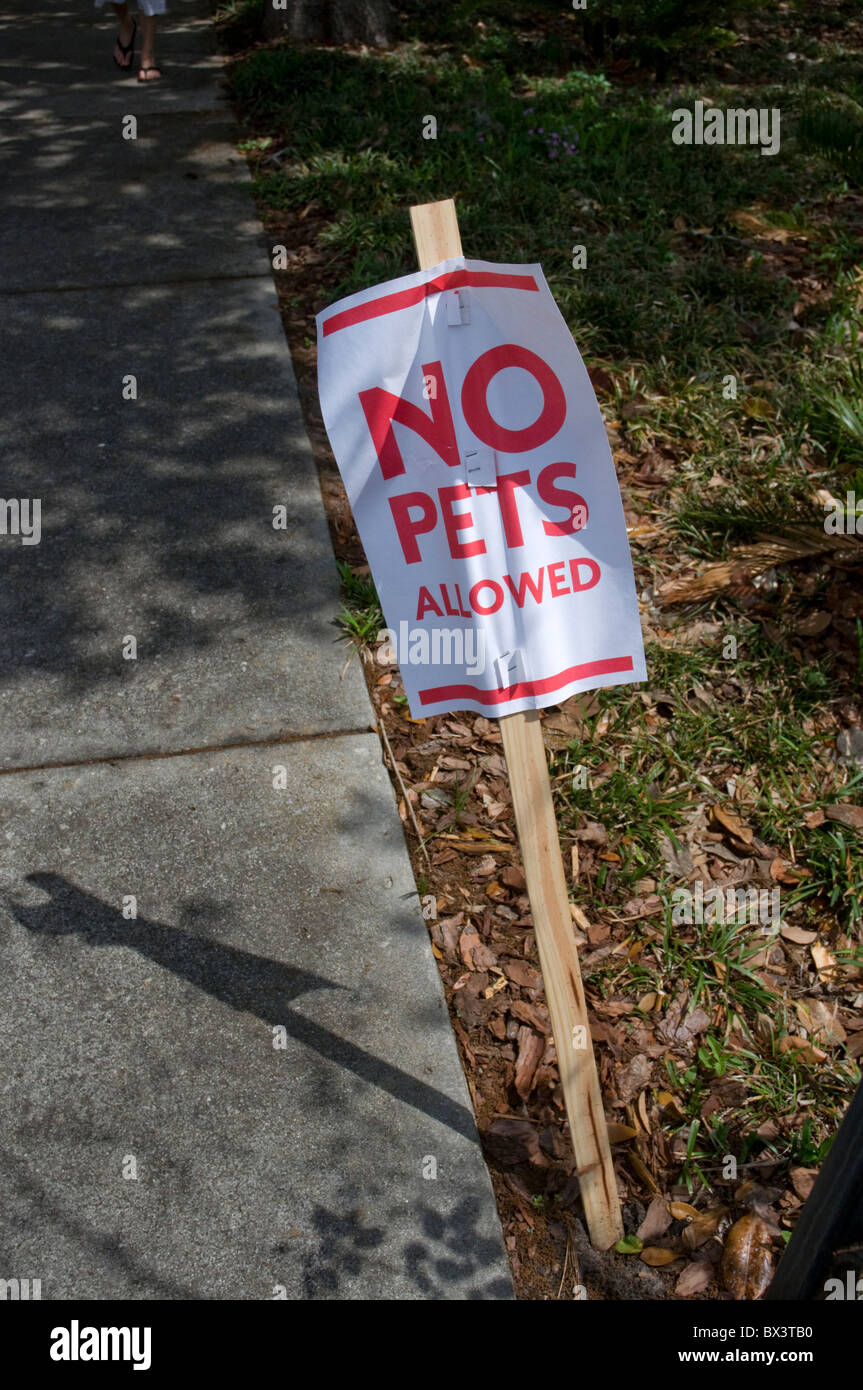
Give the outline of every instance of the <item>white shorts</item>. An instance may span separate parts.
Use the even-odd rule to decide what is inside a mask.
[[[137,0],[137,8],[139,13],[149,16],[164,14],[166,11],[166,0]],[[112,0],[95,0],[95,6],[98,8],[104,5],[112,2]]]

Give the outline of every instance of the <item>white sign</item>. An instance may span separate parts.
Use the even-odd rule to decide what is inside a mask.
[[[377,588],[413,717],[467,709],[494,716],[560,703],[576,691],[647,679],[631,560],[615,470],[600,411],[586,369],[538,265],[500,265],[458,258],[345,298],[317,315],[319,386],[323,417]]]

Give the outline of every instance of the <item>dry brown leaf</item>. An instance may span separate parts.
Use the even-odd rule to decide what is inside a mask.
[[[629,1103],[644,1087],[648,1083],[652,1069],[650,1060],[647,1055],[642,1053],[635,1056],[617,1075],[617,1089],[619,1098],[622,1102]]]
[[[781,1194],[781,1188],[767,1185],[754,1177],[745,1179],[736,1190],[734,1194],[735,1201],[739,1204],[744,1206],[761,1219],[770,1227],[775,1224],[775,1214],[772,1210],[772,1205]]]
[[[689,1297],[702,1292],[709,1286],[714,1276],[712,1264],[704,1260],[698,1260],[690,1263],[684,1270],[677,1281],[674,1291],[676,1296],[682,1298]]]
[[[670,1204],[670,1211],[673,1218],[680,1220],[691,1220],[699,1215],[698,1210],[688,1203],[676,1201]]]
[[[666,1091],[658,1091],[657,1100],[663,1111],[663,1117],[672,1124],[682,1123],[686,1117],[686,1112],[679,1098]]]
[[[635,1007],[631,1001],[616,999],[610,1000],[597,1000],[593,1007],[596,1013],[613,1018],[624,1016],[632,1012]]]
[[[695,1009],[685,1018],[681,1017],[686,1001],[678,999],[669,1008],[664,1018],[657,1028],[657,1037],[661,1040],[676,1043],[689,1043],[709,1026],[710,1018],[701,1007]]]
[[[585,827],[576,831],[575,834],[578,840],[588,843],[593,843],[604,845],[608,839],[608,833],[604,825],[596,821],[588,821]]]
[[[672,1220],[666,1199],[661,1196],[652,1198],[643,1221],[637,1230],[638,1237],[643,1241],[651,1241],[664,1234],[670,1225]]]
[[[801,1023],[812,1041],[824,1048],[846,1042],[847,1034],[836,1016],[838,1005],[831,1009],[823,1000],[815,998],[805,998],[795,1002],[795,1009]]]
[[[785,244],[789,239],[801,235],[791,229],[772,225],[756,215],[748,211],[740,210],[729,215],[729,220],[745,233],[756,238]]]
[[[608,939],[611,933],[609,926],[604,923],[594,922],[587,922],[587,932],[589,943],[593,946],[598,946]]]
[[[791,864],[777,855],[770,863],[769,870],[771,878],[775,881],[789,885],[796,885],[805,877],[810,876],[811,871],[800,866]]]
[[[807,636],[817,636],[826,631],[833,619],[831,613],[821,610],[816,610],[807,614],[797,622],[795,631],[798,635]]]
[[[496,957],[482,941],[478,934],[473,931],[467,930],[462,933],[459,943],[460,954],[464,964],[468,969],[480,971],[487,970],[497,965]]]
[[[815,943],[810,948],[813,961],[816,967],[819,979],[823,983],[828,983],[835,979],[838,969],[838,963],[832,953],[825,947],[819,943]]]
[[[769,1285],[772,1274],[772,1254],[769,1228],[761,1218],[751,1213],[739,1220],[732,1226],[726,1238],[721,1261],[721,1275],[724,1286],[734,1299],[753,1301],[761,1297]]]
[[[476,827],[464,826],[459,834],[451,833],[444,834],[441,838],[463,853],[476,854],[499,853],[512,853],[517,849],[517,845],[489,836],[485,832]]]
[[[516,847],[492,840],[481,841],[471,840],[462,840],[454,836],[445,835],[441,837],[458,852],[464,854],[484,854],[488,852],[501,853],[513,853]]]
[[[503,1166],[516,1166],[540,1155],[540,1150],[538,1136],[534,1125],[527,1121],[506,1117],[502,1117],[494,1120],[484,1136],[485,1147],[494,1160]]]
[[[788,1035],[779,1040],[778,1051],[783,1054],[793,1051],[802,1061],[812,1063],[827,1061],[827,1053],[801,1037],[792,1035]]]
[[[447,959],[454,964],[457,960],[458,944],[464,921],[464,913],[460,912],[455,915],[441,920],[433,926],[432,930],[439,929],[439,943]]]
[[[722,1205],[710,1210],[698,1213],[682,1233],[682,1240],[688,1249],[694,1250],[705,1244],[717,1234],[721,1223],[726,1216],[728,1210],[726,1206]]]
[[[543,722],[543,733],[550,735],[558,735],[556,739],[550,740],[555,743],[561,742],[566,743],[572,740],[582,738],[584,731],[584,719],[562,711],[547,717]]]
[[[647,1110],[647,1091],[642,1091],[638,1098],[637,1105],[637,1109],[638,1117],[641,1122],[645,1134],[649,1136],[651,1132],[651,1126],[649,1116]]]
[[[827,818],[840,823],[854,830],[863,831],[863,806],[846,803],[839,803],[824,807],[824,813]]]
[[[817,1169],[803,1168],[793,1168],[789,1174],[795,1192],[804,1202],[809,1196],[817,1175]]]
[[[751,844],[754,837],[753,831],[731,807],[716,804],[711,807],[710,814],[711,820],[732,836],[747,845]]]
[[[469,972],[453,985],[454,994],[458,990],[458,998],[456,1006],[462,1022],[466,1028],[474,1028],[487,1017],[488,1009],[482,998],[491,980],[488,971]],[[458,1018],[452,1018],[454,1028],[458,1023]]]
[[[600,712],[600,704],[594,692],[584,692],[570,697],[559,706],[560,712],[581,720],[583,722]],[[550,719],[556,718],[557,714],[550,711],[543,721],[544,725]]]
[[[817,932],[811,931],[785,923],[780,927],[780,933],[783,938],[797,944],[804,945],[808,945],[817,940]]]
[[[547,1045],[545,1038],[526,1025],[522,1025],[517,1034],[518,1052],[514,1085],[522,1100],[526,1100],[533,1086],[535,1074]]]
[[[681,1258],[680,1253],[665,1248],[652,1246],[645,1248],[640,1254],[639,1258],[646,1264],[652,1267],[661,1267],[673,1263]]]
[[[607,1121],[608,1140],[610,1145],[622,1143],[636,1138],[637,1134],[637,1130],[628,1125]]]
[[[770,420],[775,418],[775,410],[772,404],[764,397],[755,395],[745,397],[742,403],[744,413],[750,418],[758,420]]]
[[[615,392],[615,378],[603,367],[593,364],[587,368],[590,380],[595,392],[606,395],[613,396]]]

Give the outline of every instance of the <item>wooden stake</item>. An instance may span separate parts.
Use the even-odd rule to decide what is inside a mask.
[[[609,1249],[624,1233],[575,942],[540,721],[536,710],[499,718],[531,909],[583,1202],[591,1241],[597,1249]],[[410,208],[411,223],[420,270],[463,254],[453,199]]]

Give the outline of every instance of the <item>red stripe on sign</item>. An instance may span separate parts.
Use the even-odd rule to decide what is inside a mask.
[[[327,336],[341,329],[415,305],[432,294],[461,287],[498,287],[538,292],[538,285],[532,276],[461,270],[442,275],[421,285],[376,299],[335,314],[325,321],[322,327],[323,335]]]
[[[633,670],[633,661],[631,657],[621,657],[586,663],[570,668],[556,675],[537,681],[522,682],[503,690],[487,690],[468,684],[439,687],[419,692],[420,704],[426,705],[440,701],[458,698],[475,699],[484,704],[492,705],[527,696],[545,694],[559,689],[571,682],[593,676]]]

